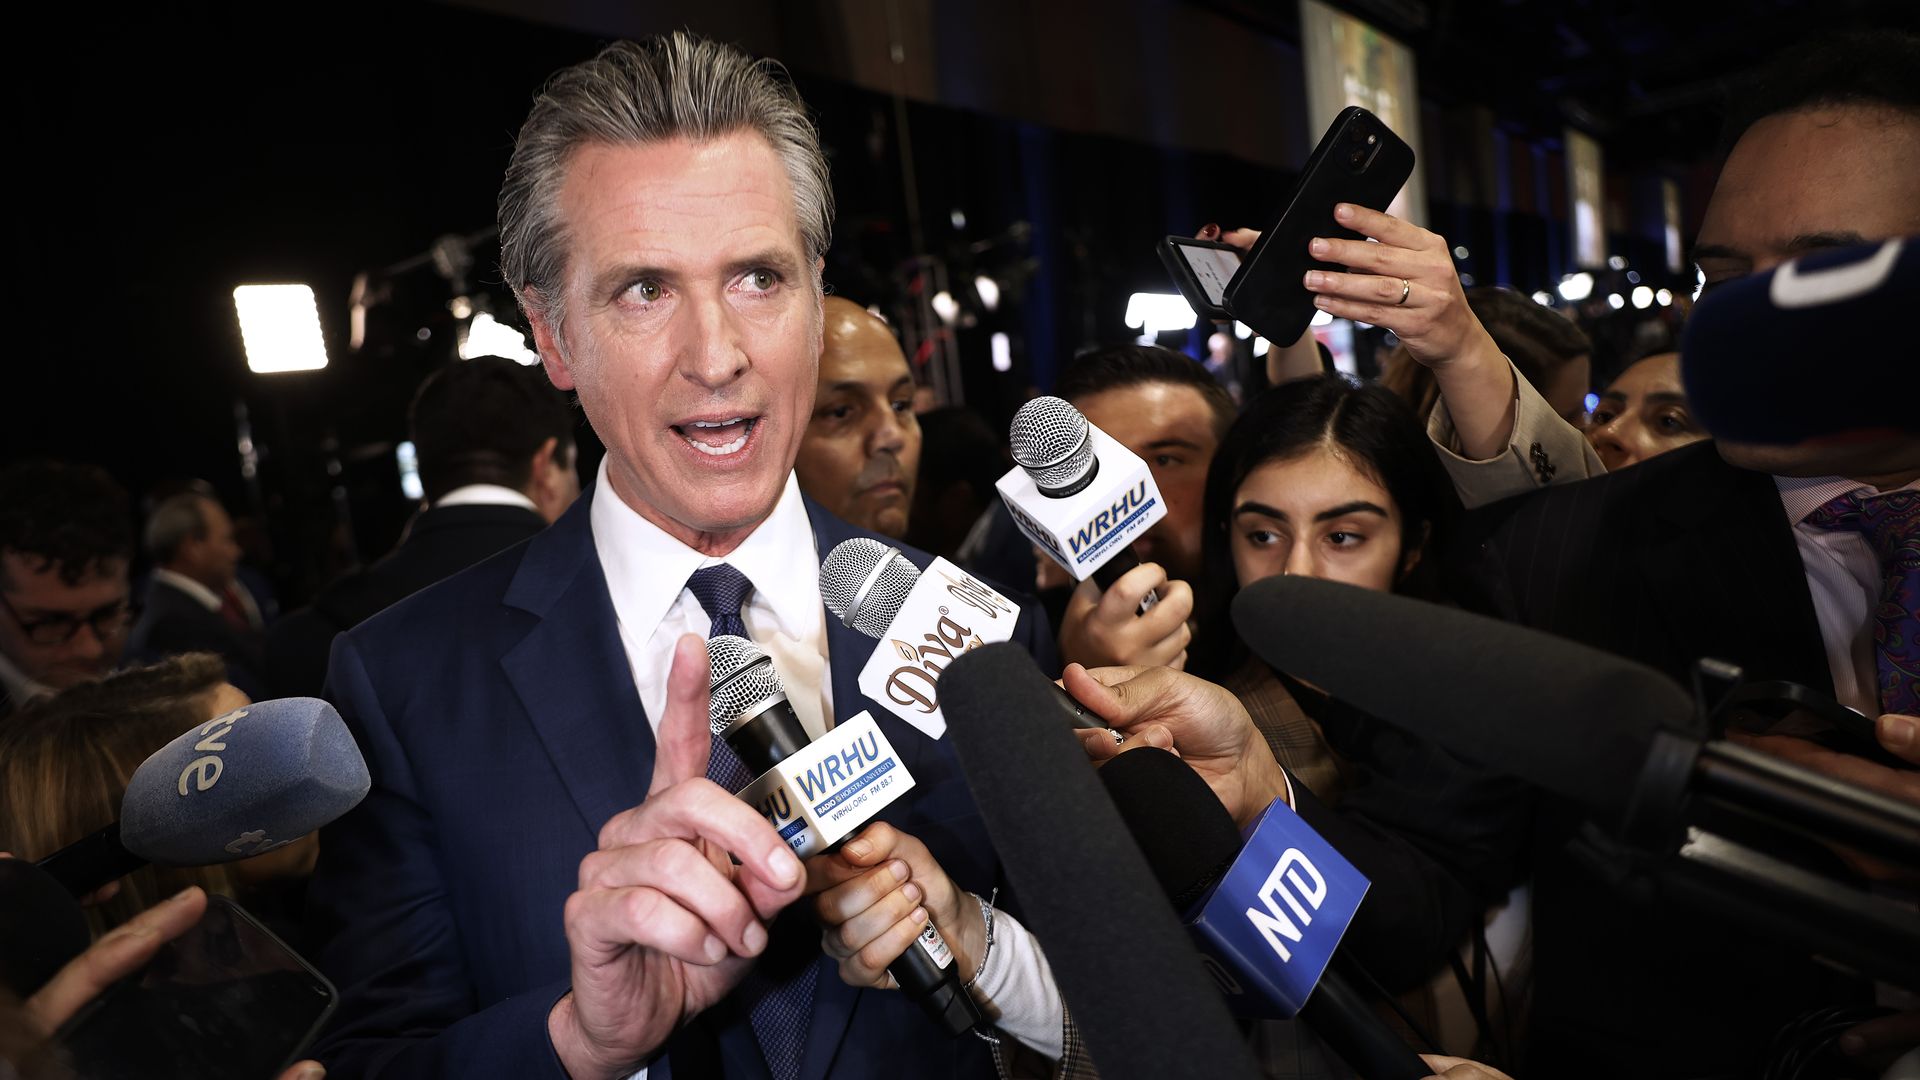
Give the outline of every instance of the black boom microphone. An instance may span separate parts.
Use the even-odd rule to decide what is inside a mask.
[[[1772,829],[1784,828],[1920,870],[1920,809],[1725,741],[1706,739],[1695,703],[1678,685],[1651,668],[1551,635],[1431,603],[1313,578],[1284,575],[1243,588],[1232,603],[1232,621],[1251,651],[1275,668],[1473,761],[1512,774],[1589,808],[1596,822],[1638,850],[1682,855],[1672,874],[1684,887],[1753,909],[1751,922],[1900,985],[1920,985],[1920,922],[1881,897],[1843,886],[1734,845],[1686,843],[1685,826],[1702,804]]]
[[[1022,905],[1022,917],[1045,947],[1059,987],[1100,1075],[1110,1080],[1192,1077],[1198,1080],[1233,1080],[1261,1075],[1148,865],[1101,787],[1076,736],[1054,719],[1057,709],[1050,686],[1029,654],[1012,643],[978,647],[955,660],[942,677],[943,708],[950,720],[948,732],[990,836]]]

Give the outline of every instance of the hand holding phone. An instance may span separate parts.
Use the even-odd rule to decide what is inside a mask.
[[[310,1041],[337,998],[331,983],[233,902],[190,888],[109,933],[66,967],[26,1004],[30,1019],[46,1031],[57,1028],[55,1051],[73,1074],[98,1080],[188,1078],[207,1080],[313,1080],[324,1072],[316,1062],[292,1060]]]

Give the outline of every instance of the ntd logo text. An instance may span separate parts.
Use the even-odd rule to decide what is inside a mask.
[[[1283,962],[1292,960],[1292,953],[1286,942],[1301,943],[1304,931],[1327,898],[1327,884],[1323,875],[1298,848],[1290,848],[1285,851],[1264,882],[1257,896],[1264,908],[1249,907],[1246,911],[1247,918],[1266,940]]]

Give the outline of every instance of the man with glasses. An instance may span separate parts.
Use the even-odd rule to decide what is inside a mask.
[[[133,538],[126,494],[103,470],[90,466],[42,462],[17,465],[0,472],[0,719],[34,698],[107,673],[119,664],[133,617],[128,570]]]

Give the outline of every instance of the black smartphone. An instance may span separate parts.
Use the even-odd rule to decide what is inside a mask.
[[[1718,718],[1724,728],[1756,734],[1796,736],[1840,752],[1852,754],[1895,768],[1911,768],[1879,743],[1874,719],[1802,685],[1783,681],[1743,684],[1730,691],[1720,705]]]
[[[270,1080],[299,1058],[337,1001],[335,989],[318,971],[236,904],[222,897],[210,897],[205,914],[190,931],[162,946],[145,968],[117,983],[76,1013],[55,1035],[59,1056],[77,1076],[98,1080]]]
[[[1230,244],[1170,235],[1163,240],[1158,249],[1161,260],[1189,304],[1200,316],[1213,321],[1230,321],[1234,315],[1225,307],[1225,289],[1241,266],[1241,251]]]
[[[1344,202],[1384,211],[1412,174],[1415,159],[1412,149],[1377,117],[1361,107],[1348,107],[1339,113],[1311,155],[1277,222],[1261,235],[1224,291],[1225,308],[1276,345],[1287,346],[1301,338],[1315,313],[1314,295],[1305,288],[1304,277],[1309,269],[1344,271],[1344,266],[1314,259],[1308,253],[1308,243],[1315,237],[1362,239],[1360,234],[1336,223],[1334,205]]]

